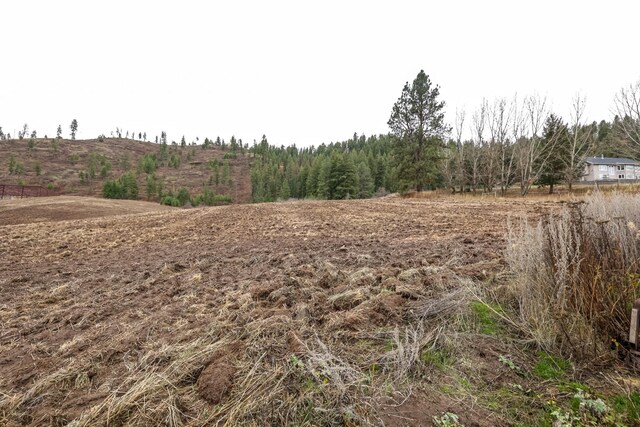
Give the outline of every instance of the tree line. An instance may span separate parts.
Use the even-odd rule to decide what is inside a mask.
[[[340,199],[372,197],[375,193],[382,194],[395,191],[397,186],[391,164],[391,138],[387,135],[369,136],[354,134],[351,139],[317,147],[303,148],[270,145],[265,135],[259,144],[255,143],[250,151],[254,158],[251,169],[252,197],[253,202],[265,202],[293,198]]]
[[[585,119],[586,99],[578,94],[572,101],[569,118],[565,119],[551,111],[547,98],[537,95],[489,100],[483,99],[478,107],[469,114],[463,110],[456,111],[453,126],[446,123],[444,113],[445,102],[439,99],[441,89],[421,70],[412,83],[407,82],[392,109],[388,123],[390,130],[389,134],[367,137],[355,134],[350,140],[307,148],[271,146],[265,137],[250,149],[254,157],[251,174],[253,202],[261,202],[292,198],[342,199],[349,198],[365,198],[388,192],[448,188],[453,192],[499,192],[504,195],[511,188],[517,188],[521,195],[527,195],[533,186],[546,186],[551,193],[557,184],[565,184],[570,189],[583,177],[586,157],[599,155],[638,158],[640,151],[640,81],[620,91],[614,101],[616,114],[613,120],[587,123]]]

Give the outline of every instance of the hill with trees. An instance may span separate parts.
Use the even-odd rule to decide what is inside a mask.
[[[7,184],[36,185],[58,190],[63,194],[74,195],[140,199],[182,205],[186,203],[246,203],[250,201],[250,160],[245,146],[239,143],[232,137],[233,145],[219,138],[215,142],[207,139],[201,144],[167,142],[165,134],[155,143],[118,136],[110,138],[102,136],[96,139],[82,140],[55,138],[38,138],[34,131],[30,137],[20,135],[19,139],[8,139],[6,134],[0,142],[0,182]]]
[[[537,95],[489,100],[483,99],[468,117],[465,110],[457,110],[451,127],[444,115],[445,102],[440,98],[440,89],[422,69],[413,81],[405,84],[396,103],[391,108],[388,134],[369,136],[354,134],[352,138],[315,147],[271,145],[265,136],[251,147],[232,136],[228,143],[219,137],[214,140],[168,142],[165,131],[155,138],[155,143],[147,142],[147,133],[116,130],[109,138],[102,136],[94,140],[74,140],[79,125],[75,119],[70,123],[71,140],[62,139],[62,126],[58,127],[56,138],[41,138],[25,124],[14,140],[0,129],[0,160],[0,182],[41,185],[62,190],[63,194],[94,195],[115,198],[144,198],[172,205],[262,202],[291,199],[340,199],[367,198],[392,192],[446,188],[454,192],[499,192],[503,195],[515,187],[523,197],[535,186],[548,188],[551,193],[556,185],[565,184],[570,189],[582,177],[586,156],[640,157],[640,82],[622,89],[614,100],[616,115],[613,120],[587,123],[585,119],[586,99],[578,95],[573,99],[568,120],[552,111],[546,98]]]

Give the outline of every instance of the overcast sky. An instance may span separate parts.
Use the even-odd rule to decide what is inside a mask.
[[[441,89],[441,95],[447,104],[447,120],[453,124],[455,107],[475,108],[482,99],[536,93],[548,96],[555,112],[568,117],[569,103],[577,91],[587,96],[589,120],[611,119],[612,96],[622,87],[640,79],[639,0],[618,1],[346,1],[101,1],[15,1],[2,1],[0,32],[0,127],[14,134],[25,122],[41,136],[54,134],[60,122],[67,136],[72,118],[79,121],[78,138],[93,138],[116,128],[147,133],[150,139],[165,129],[170,139],[220,136],[228,140],[232,134],[249,143],[265,134],[271,143],[303,146],[347,139],[355,132],[369,134],[388,132],[387,119],[405,81],[412,80],[422,68]]]

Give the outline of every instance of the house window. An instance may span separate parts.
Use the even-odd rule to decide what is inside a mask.
[[[609,179],[608,178],[608,175],[606,174],[600,174],[600,179],[605,180]]]
[[[619,171],[623,171],[625,170],[625,166],[623,165],[617,165],[617,170]]]
[[[599,171],[604,172],[608,171],[607,170],[607,166],[605,165],[599,165]]]
[[[618,177],[618,179],[625,179],[625,175],[623,174],[619,174]]]

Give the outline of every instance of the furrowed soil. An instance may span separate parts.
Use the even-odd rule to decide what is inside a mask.
[[[359,201],[311,201],[174,210],[140,202],[45,198],[26,201],[2,201],[0,209],[0,425],[370,425],[412,426],[431,425],[434,416],[454,412],[465,425],[508,425],[509,421],[473,396],[477,392],[496,389],[514,380],[514,374],[497,360],[507,350],[500,340],[473,332],[455,335],[449,324],[466,321],[447,312],[468,306],[477,283],[492,280],[502,269],[506,225],[509,217],[537,217],[560,205],[556,201],[421,199],[390,198]],[[423,351],[446,342],[455,368],[440,370],[427,364]],[[442,385],[462,376],[476,392],[451,392]]]

